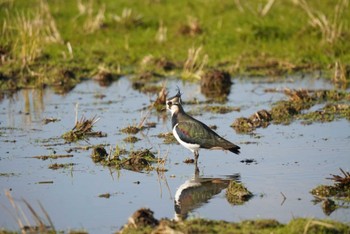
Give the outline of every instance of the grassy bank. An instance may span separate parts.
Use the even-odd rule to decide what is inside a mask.
[[[291,221],[287,224],[282,224],[274,220],[248,220],[236,223],[232,223],[223,221],[212,221],[201,219],[195,219],[179,223],[167,220],[161,220],[156,226],[152,227],[151,225],[139,226],[136,228],[131,225],[128,226],[119,233],[165,233],[219,233],[259,233],[263,234],[272,233],[348,233],[350,229],[348,225],[341,223],[332,221],[312,219],[303,219],[299,218]]]
[[[224,69],[232,75],[243,74],[279,75],[300,70],[326,70],[326,76],[339,80],[346,80],[349,75],[350,47],[348,40],[350,33],[349,0],[306,1],[302,0],[278,1],[236,1],[224,0],[219,2],[210,0],[178,1],[152,0],[141,1],[133,0],[99,0],[50,1],[40,0],[1,0],[0,23],[1,30],[0,45],[0,85],[2,89],[13,89],[30,86],[54,85],[59,86],[71,86],[85,77],[91,77],[103,71],[116,76],[120,74],[138,73],[148,70],[164,73],[171,71],[183,78],[196,77],[192,75],[211,67]]]

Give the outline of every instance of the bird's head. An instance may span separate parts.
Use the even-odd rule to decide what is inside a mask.
[[[178,87],[178,91],[176,95],[167,99],[166,102],[166,107],[172,114],[176,113],[180,110],[181,106],[181,93],[179,88]]]

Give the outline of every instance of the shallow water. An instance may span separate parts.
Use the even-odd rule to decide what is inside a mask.
[[[169,114],[151,114],[146,121],[157,123],[156,127],[145,130],[135,135],[142,140],[134,144],[124,143],[123,139],[128,135],[120,132],[122,128],[138,123],[146,113],[146,108],[157,97],[134,91],[128,78],[124,77],[106,87],[102,87],[93,81],[87,81],[78,85],[74,90],[65,95],[56,95],[52,89],[38,90],[23,90],[9,97],[4,97],[0,104],[0,173],[8,173],[0,177],[0,227],[18,229],[15,219],[16,215],[5,195],[5,190],[9,190],[18,203],[24,208],[21,198],[25,198],[34,208],[40,211],[37,200],[43,205],[54,223],[56,229],[83,228],[90,232],[110,233],[119,229],[133,212],[142,207],[147,207],[154,211],[156,217],[179,218],[175,209],[174,202],[176,191],[193,178],[195,170],[194,165],[182,163],[187,158],[192,157],[191,153],[178,144],[166,144],[155,135],[171,131]],[[339,120],[328,123],[314,123],[310,125],[303,125],[297,121],[289,125],[271,125],[257,130],[255,135],[238,135],[230,126],[235,119],[242,116],[248,117],[255,112],[264,108],[269,109],[274,101],[287,98],[281,93],[268,93],[265,89],[275,88],[279,89],[288,88],[332,89],[332,85],[323,80],[310,78],[305,79],[291,78],[277,82],[256,82],[252,79],[235,79],[226,106],[241,107],[241,111],[224,114],[200,113],[202,105],[185,105],[185,110],[197,113],[196,117],[209,125],[216,125],[218,133],[241,146],[241,152],[239,156],[227,152],[202,150],[199,159],[200,179],[208,178],[225,179],[232,178],[239,179],[255,196],[243,205],[232,205],[226,200],[224,187],[212,192],[204,187],[196,190],[197,194],[208,194],[201,199],[195,200],[183,209],[185,216],[234,221],[259,218],[273,218],[286,223],[294,217],[328,218],[346,222],[350,222],[350,209],[339,208],[328,216],[323,213],[321,204],[314,204],[310,190],[320,184],[332,184],[325,178],[332,174],[339,174],[339,167],[350,172],[350,123],[346,120]],[[117,145],[128,150],[151,148],[162,157],[167,157],[165,167],[168,171],[162,174],[152,171],[148,173],[141,173],[125,170],[115,170],[93,163],[90,157],[91,150],[74,150],[72,158],[40,160],[31,157],[39,155],[64,154],[71,148],[103,143],[113,147]],[[83,115],[89,118],[96,116],[101,117],[93,129],[109,134],[104,138],[95,138],[66,145],[60,136],[72,128],[75,120],[75,107],[78,102],[78,118]],[[197,84],[168,80],[167,86],[171,96],[178,85],[183,93],[183,100],[205,100]],[[75,163],[71,168],[54,170],[47,168],[52,163]],[[44,118],[59,118],[57,122],[43,124]],[[256,163],[246,164],[239,161],[246,159],[255,159]],[[106,193],[112,194],[108,199],[98,196]]]

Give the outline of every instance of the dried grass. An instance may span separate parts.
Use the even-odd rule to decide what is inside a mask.
[[[37,10],[33,12],[19,12],[14,16],[8,14],[2,27],[2,35],[7,38],[8,41],[12,42],[12,55],[14,59],[19,61],[22,63],[22,67],[25,67],[33,62],[42,55],[42,46],[49,43],[62,43],[62,39],[59,32],[54,19],[50,11],[48,4],[45,0],[42,0]]]
[[[324,13],[310,7],[306,0],[294,0],[294,3],[300,6],[305,12],[308,16],[312,27],[317,28],[321,32],[322,36],[322,40],[328,43],[333,44],[342,37],[343,27],[344,23],[342,19],[344,12],[347,8],[348,10],[349,0],[339,0],[335,6],[333,11],[333,15],[327,15]]]
[[[204,69],[208,62],[208,56],[206,53],[201,59],[200,54],[202,49],[201,45],[200,47],[196,48],[193,47],[188,50],[188,56],[184,64],[182,73],[182,77],[185,79],[189,79],[193,78],[199,80],[203,74],[204,73]]]
[[[43,216],[45,217],[45,219],[41,217],[40,213],[34,209],[32,205],[24,199],[20,199],[25,205],[31,216],[31,218],[35,224],[30,223],[29,218],[24,211],[17,201],[16,202],[9,191],[5,191],[5,194],[9,201],[14,211],[11,215],[15,218],[18,225],[21,230],[21,233],[47,233],[51,232],[55,233],[55,229],[52,221],[47,212],[39,201],[38,203]]]

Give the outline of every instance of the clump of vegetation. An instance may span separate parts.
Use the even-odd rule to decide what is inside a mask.
[[[242,117],[235,119],[235,121],[230,125],[239,133],[247,133],[251,132],[256,129],[255,128],[252,122],[249,118]]]
[[[106,160],[106,159],[108,156],[108,154],[104,148],[105,147],[98,146],[96,147],[94,147],[91,154],[91,159],[92,157],[93,162],[97,163],[102,161]]]
[[[156,110],[156,111],[160,112],[164,110],[165,109],[167,93],[166,91],[165,84],[161,87],[163,88],[159,91],[158,96],[156,100],[153,104],[153,106]]]
[[[243,204],[250,199],[253,195],[242,183],[232,180],[229,184],[226,190],[226,197],[229,203],[233,204],[234,205],[241,205]]]
[[[206,72],[201,76],[200,80],[201,92],[207,97],[221,100],[226,98],[229,95],[231,86],[232,84],[230,75],[226,72],[214,69]]]
[[[342,176],[338,175],[332,175],[332,177],[327,179],[333,180],[336,183],[333,185],[322,185],[315,188],[311,191],[312,194],[317,196],[324,197],[334,197],[350,201],[350,172],[345,172],[344,170],[340,169]]]
[[[154,213],[153,211],[147,208],[141,208],[133,213],[133,215],[129,218],[128,223],[123,226],[121,231],[123,234],[125,230],[127,232],[131,231],[132,232],[137,230],[138,229],[151,228],[157,226],[160,222],[156,219],[155,219],[153,215]],[[147,230],[151,231],[148,229],[147,229]]]
[[[138,74],[132,77],[131,82],[132,80],[132,87],[137,90],[144,93],[157,93],[161,91],[164,85],[163,86],[156,83],[163,79],[163,75],[156,72],[147,70],[148,71],[144,71],[140,74]]]
[[[183,70],[181,75],[183,79],[190,80],[199,80],[204,73],[204,69],[208,62],[208,56],[206,53],[203,57],[199,57],[201,52],[202,48],[201,46],[197,48],[191,47],[193,48],[188,49],[188,56],[183,66]]]
[[[5,194],[9,201],[14,211],[15,218],[20,229],[22,233],[55,233],[56,231],[52,221],[47,212],[43,206],[39,201],[40,210],[35,210],[31,204],[24,199],[19,200],[24,203],[26,209],[22,209],[18,201],[14,199],[9,191],[5,191]],[[30,220],[35,222],[34,224],[29,222]],[[28,216],[29,213],[30,219]]]
[[[168,144],[172,144],[177,143],[177,141],[175,137],[173,136],[172,132],[168,132],[166,133],[161,133],[156,136],[159,138],[163,138],[163,143]]]
[[[235,111],[240,111],[240,108],[239,107],[221,106],[205,106],[204,109],[206,111],[218,114],[224,114],[229,113]]]
[[[116,148],[114,154],[112,151],[109,155],[103,147],[97,147],[93,149],[91,156],[95,163],[99,163],[104,166],[107,166],[112,168],[121,169],[125,169],[134,171],[138,172],[143,171],[150,171],[156,169],[151,165],[154,163],[159,163],[163,159],[156,158],[154,154],[148,149],[143,150],[131,151],[127,157],[121,157],[121,155],[128,153],[122,149]]]
[[[186,158],[183,162],[187,164],[194,164],[195,162],[196,161],[192,158]]]
[[[124,137],[123,141],[129,143],[134,143],[140,140],[140,139],[134,136],[129,136],[125,138]]]
[[[108,136],[104,133],[100,131],[93,131],[93,127],[99,119],[96,116],[90,119],[86,119],[83,115],[79,121],[76,121],[76,123],[72,130],[68,131],[61,136],[68,142],[75,142],[79,140],[85,139],[89,137],[104,137]]]
[[[155,156],[149,149],[144,149],[146,150],[140,150],[131,152],[127,158],[122,159],[119,165],[120,166],[125,169],[135,171],[140,171],[144,170],[148,171],[153,170],[152,163],[158,162]]]
[[[232,123],[231,127],[233,127],[237,132],[242,133],[247,133],[251,132],[257,128],[260,127],[267,127],[271,121],[272,117],[270,112],[266,110],[260,110],[252,115],[248,118],[242,117],[238,118]]]
[[[116,14],[113,15],[113,20],[119,24],[127,28],[130,28],[141,25],[143,22],[143,17],[142,15],[135,12],[136,11],[130,8],[124,8],[122,11],[122,13],[120,15]]]
[[[280,101],[276,103],[275,103],[272,108],[271,111],[271,115],[274,122],[274,123],[279,124],[288,124],[293,120],[294,116],[295,116],[300,112],[297,110],[301,108],[296,107],[296,104],[290,101]]]
[[[315,188],[311,190],[311,195],[312,194],[316,197],[315,203],[322,202],[322,207],[324,212],[328,215],[332,213],[336,209],[344,206],[344,201],[348,203],[350,202],[350,172],[345,171],[340,168],[342,175],[332,175],[332,177],[327,179],[333,180],[335,184],[333,185],[320,185]]]
[[[55,164],[50,164],[48,168],[54,170],[61,169],[65,169],[70,168],[76,164],[72,163],[63,163],[65,164],[53,163]]]
[[[350,121],[350,105],[348,104],[343,103],[337,104],[333,104],[329,103],[319,110],[314,111],[306,113],[300,116],[300,119],[304,120],[304,123],[308,124],[314,122],[314,121],[321,122],[330,122],[336,119],[337,117],[344,118]]]
[[[135,126],[130,126],[126,127],[120,130],[121,132],[129,134],[137,134],[140,130],[141,132],[142,128]]]
[[[180,34],[188,36],[192,36],[193,37],[202,34],[203,30],[200,24],[198,19],[197,18],[188,16],[187,19],[187,23],[180,26],[179,31]]]
[[[332,44],[343,37],[343,24],[344,23],[342,19],[344,15],[344,9],[347,9],[349,2],[348,0],[338,0],[337,4],[335,4],[332,14],[327,15],[311,6],[304,0],[299,0],[294,3],[299,5],[303,11],[307,14],[311,26],[319,31],[322,35],[322,41]]]
[[[32,158],[34,158],[44,160],[51,159],[66,158],[70,158],[74,156],[75,155],[69,154],[54,154],[50,155],[44,155],[32,156]]]
[[[104,87],[108,87],[113,81],[117,80],[120,76],[120,68],[117,70],[119,71],[113,72],[111,69],[101,65],[99,67],[98,65],[98,70],[93,74],[92,79],[98,82],[100,86]]]
[[[293,90],[287,89],[282,92],[289,97],[289,100],[284,100],[278,101],[272,105],[271,111],[263,110],[257,112],[248,118],[242,117],[235,120],[231,126],[238,132],[243,133],[249,133],[253,131],[258,127],[267,127],[271,122],[277,124],[288,124],[295,120],[303,120],[303,123],[309,124],[315,121],[324,122],[328,122],[338,118],[344,118],[350,120],[350,105],[347,103],[350,98],[350,94],[344,91],[330,90],[307,90],[303,89],[299,90]],[[325,103],[324,107],[315,111],[305,111],[317,104],[322,104]],[[270,92],[276,90],[269,90]]]

